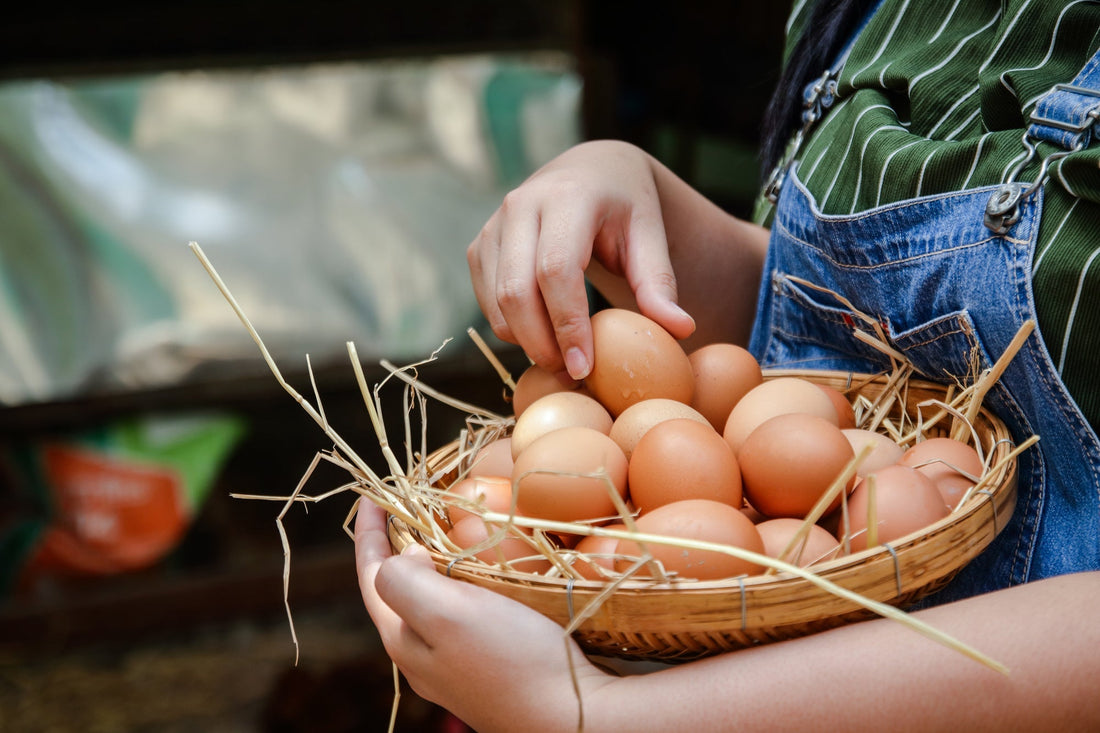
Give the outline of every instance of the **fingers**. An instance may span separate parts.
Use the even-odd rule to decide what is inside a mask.
[[[594,243],[599,235],[599,220],[594,214],[586,212],[577,217],[575,210],[554,211],[544,221],[540,233],[534,269],[550,330],[546,338],[568,373],[575,381],[588,377],[593,361],[593,351],[589,304],[584,273],[592,256]]]
[[[399,557],[392,556],[387,531],[388,514],[364,498],[359,500],[354,535],[359,584],[364,603],[387,647],[392,652],[431,646],[424,632],[432,632],[432,624],[437,623],[439,600],[450,592],[450,583],[436,572],[430,556],[425,549],[417,545],[410,545]]]
[[[357,566],[361,569],[368,565],[377,563],[389,556],[391,552],[387,531],[388,516],[384,510],[365,498],[359,498],[357,505],[356,517],[354,529],[354,536],[357,560]]]
[[[509,194],[466,252],[477,301],[497,337],[520,345],[534,363],[554,373],[564,370],[576,381],[588,375],[594,358],[585,272],[594,261],[624,283],[629,292],[621,306],[636,306],[680,339],[694,331],[694,321],[676,305],[676,281],[671,264],[657,184],[647,156],[631,146],[598,143],[574,148]]]
[[[413,633],[429,648],[433,648],[451,635],[452,619],[461,616],[460,609],[465,607],[464,593],[476,588],[445,577],[437,572],[427,551],[418,545],[410,545],[400,556],[392,558],[381,565],[374,583],[379,599],[394,613],[399,616]]]
[[[554,292],[543,289],[539,282],[538,274],[545,256],[542,246],[543,232],[556,215],[542,207],[536,211],[510,196],[501,209],[499,250],[501,255],[497,265],[496,280],[497,304],[509,327],[528,356],[537,364],[553,373],[562,370],[565,366],[547,307],[547,299],[555,296]],[[569,242],[569,246],[584,249],[591,248],[582,241]],[[587,301],[582,291],[580,304],[587,316]]]
[[[497,337],[509,343],[519,344],[499,306],[496,290],[496,276],[500,254],[501,237],[499,223],[500,213],[498,212],[489,219],[477,237],[467,248],[467,262],[476,299],[492,330]]]
[[[671,260],[663,224],[660,219],[643,213],[633,222],[634,244],[624,262],[624,273],[638,305],[639,311],[666,329],[677,339],[687,338],[695,329],[694,319],[678,305],[677,283]]]
[[[357,571],[360,589],[364,604],[389,655],[402,669],[417,668],[430,654],[430,649],[421,636],[407,624],[400,614],[390,607],[377,591],[377,578],[382,567],[393,559],[386,530],[388,516],[384,511],[365,499],[360,499],[358,508],[354,533]]]

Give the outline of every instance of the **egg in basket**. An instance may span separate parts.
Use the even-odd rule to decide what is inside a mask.
[[[1001,421],[973,404],[980,388],[952,395],[944,386],[913,380],[904,364],[891,374],[867,375],[821,371],[763,371],[748,352],[730,344],[713,344],[687,355],[669,335],[638,314],[610,309],[593,317],[597,358],[592,378],[571,391],[533,365],[514,385],[515,418],[477,428],[425,458],[423,480],[431,486],[432,531],[424,532],[395,516],[390,539],[397,550],[414,541],[429,548],[440,571],[510,596],[561,623],[590,653],[634,659],[682,661],[755,644],[798,636],[906,606],[943,586],[1006,525],[1015,504],[1015,458],[1019,451]]]
[[[440,572],[506,595],[556,620],[589,654],[675,662],[807,634],[876,615],[890,617],[997,669],[1000,665],[900,610],[942,587],[991,542],[1012,515],[1016,491],[1016,456],[1037,438],[1016,445],[1003,424],[980,404],[1014,350],[968,384],[948,387],[915,379],[904,360],[880,375],[801,370],[763,371],[748,352],[730,344],[712,344],[689,354],[660,326],[633,312],[608,308],[592,316],[596,360],[590,377],[572,390],[532,365],[515,383],[472,332],[513,392],[514,416],[495,415],[437,393],[419,379],[430,361],[390,370],[390,377],[405,384],[407,406],[435,398],[467,412],[466,428],[446,446],[414,449],[415,437],[406,434],[407,460],[399,462],[381,421],[380,385],[368,388],[352,343],[348,352],[387,463],[387,476],[372,469],[282,377],[243,313],[204,257],[196,252],[257,342],[278,380],[335,442],[326,459],[347,468],[353,479],[347,488],[388,510],[391,545],[398,551],[412,542],[427,547]],[[315,500],[295,492],[286,502]]]

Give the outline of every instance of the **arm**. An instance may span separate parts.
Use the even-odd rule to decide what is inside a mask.
[[[768,232],[725,213],[640,149],[622,142],[600,141],[575,146],[541,169],[508,196],[466,252],[475,294],[495,334],[520,345],[535,362],[554,371],[566,368],[574,378],[584,377],[593,360],[585,285],[585,273],[615,306],[635,307],[681,339],[699,330],[696,339],[746,341],[752,318]]]
[[[587,662],[575,645],[564,641],[561,628],[536,612],[492,592],[436,574],[422,552],[390,559],[382,512],[363,505],[355,528],[361,591],[388,651],[418,694],[451,710],[481,733],[512,730],[517,719],[540,731],[576,731],[578,710],[565,650],[573,657],[584,708],[586,731],[765,730],[835,731],[855,728],[873,730],[1100,730],[1100,705],[1094,692],[1100,675],[1100,626],[1093,617],[1100,601],[1100,572],[1052,578],[921,612],[919,617],[1009,666],[1007,678],[894,622],[877,619],[794,640],[729,653],[643,675],[615,677]]]
[[[1100,676],[1100,658],[1094,653],[1100,634],[1094,615],[1100,596],[1100,573],[1090,573],[1048,579],[920,612],[916,616],[1008,665],[1011,674],[1006,677],[886,619],[878,619],[791,641],[728,654],[643,677],[624,678],[595,693],[594,711],[613,713],[634,701],[660,698],[664,704],[649,706],[638,718],[652,731],[678,729],[721,730],[735,720],[740,730],[832,731],[850,729],[905,731],[1008,730],[1097,730],[1100,726],[1100,703],[1096,696],[1096,683]],[[592,730],[614,729],[614,721],[593,720]]]

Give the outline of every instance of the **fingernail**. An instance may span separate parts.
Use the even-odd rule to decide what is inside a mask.
[[[565,354],[565,360],[566,368],[572,378],[579,381],[588,376],[590,369],[590,365],[585,355],[581,349],[577,347],[570,347]]]
[[[692,325],[692,331],[696,326],[694,318],[678,304],[672,303],[676,311],[677,311],[690,321]]]

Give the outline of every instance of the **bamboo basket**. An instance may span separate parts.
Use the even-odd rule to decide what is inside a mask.
[[[802,636],[874,616],[865,606],[787,571],[718,581],[674,580],[626,580],[609,591],[608,582],[528,573],[441,552],[397,517],[390,517],[390,541],[397,552],[412,542],[427,545],[440,572],[500,593],[533,608],[573,631],[574,638],[587,653],[633,660],[685,661],[764,643]],[[892,542],[809,567],[817,576],[868,599],[904,608],[941,588],[992,541],[1010,519],[1016,500],[1016,459],[1012,437],[1003,423],[983,408],[971,419],[970,442],[980,441],[988,469],[977,490],[949,515],[927,528]],[[819,371],[776,370],[765,372],[765,379],[796,375],[874,402],[890,387],[890,377]],[[922,405],[944,404],[945,386],[909,379],[892,409],[905,411],[908,419],[922,425]],[[455,463],[460,446],[457,440],[423,459],[428,475]],[[919,431],[925,437],[947,434],[946,419]],[[454,469],[438,482],[443,489],[456,475]]]
[[[290,496],[238,495],[234,497],[282,502],[276,521],[284,551],[283,596],[294,646],[299,647],[288,597],[291,551],[282,519],[295,504],[316,502],[349,491],[360,495],[343,524],[348,535],[360,501],[370,501],[390,513],[390,542],[396,552],[415,542],[427,548],[441,572],[513,598],[556,621],[589,653],[620,658],[680,662],[777,640],[790,639],[878,615],[889,617],[1004,674],[1006,667],[899,610],[940,589],[991,542],[1010,519],[1016,500],[1016,456],[1039,439],[1034,435],[1015,446],[1005,425],[982,407],[982,400],[1035,327],[1027,321],[992,368],[973,373],[969,385],[943,386],[911,379],[913,367],[886,343],[874,318],[860,315],[869,331],[855,330],[855,335],[889,356],[894,370],[882,375],[796,370],[765,371],[765,380],[794,375],[843,391],[860,407],[856,425],[888,432],[904,447],[918,439],[945,435],[972,443],[986,459],[980,481],[947,518],[901,539],[804,569],[757,555],[749,561],[769,567],[768,573],[719,581],[695,581],[657,573],[650,580],[625,577],[607,581],[581,580],[538,529],[537,550],[553,562],[553,570],[543,576],[475,559],[447,538],[442,518],[449,485],[459,478],[464,458],[471,455],[470,435],[500,437],[514,422],[435,391],[417,379],[418,368],[435,360],[438,350],[424,360],[398,368],[383,360],[390,376],[370,389],[353,343],[347,343],[348,355],[390,474],[381,476],[328,424],[311,370],[315,406],[286,381],[249,319],[196,242],[191,248],[252,337],[278,383],[333,442],[333,448],[318,452]],[[467,427],[456,440],[435,452],[427,449],[423,423],[418,451],[409,418],[418,407],[422,418],[429,397],[467,413]],[[379,389],[390,380],[405,382],[405,460],[403,466],[385,433]],[[313,497],[302,490],[321,461],[341,467],[349,473],[349,482]],[[468,331],[512,390],[516,385],[472,329]],[[519,523],[518,518],[484,513],[487,523]],[[836,492],[854,469],[854,461],[834,483]],[[645,541],[681,545],[681,541],[645,536]],[[732,555],[744,550],[711,546]],[[561,531],[577,533],[576,524]]]

